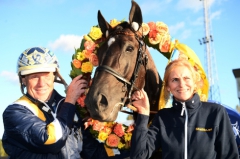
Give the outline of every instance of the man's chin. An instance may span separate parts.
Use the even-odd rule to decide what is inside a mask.
[[[48,101],[48,97],[50,96],[46,96],[47,93],[43,94],[39,94],[36,96],[34,97],[37,99],[43,101]]]

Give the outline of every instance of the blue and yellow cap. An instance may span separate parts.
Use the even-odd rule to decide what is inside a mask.
[[[17,68],[17,73],[21,75],[26,75],[34,73],[43,72],[56,72],[59,68],[59,66],[57,58],[54,53],[49,50],[49,49],[42,47],[33,47],[28,49],[27,49],[23,52],[21,54],[18,59]]]

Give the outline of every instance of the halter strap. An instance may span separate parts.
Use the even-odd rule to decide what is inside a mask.
[[[142,39],[140,39],[138,35],[134,32],[133,33],[129,32],[121,31],[115,31],[117,32],[113,32],[109,37],[110,37],[114,36],[118,34],[122,34],[128,36],[134,36],[138,42],[139,44],[139,46],[137,54],[137,58],[134,70],[130,81],[123,77],[121,74],[114,70],[110,67],[106,65],[102,65],[97,67],[96,72],[99,71],[105,71],[116,77],[118,79],[122,81],[125,85],[129,85],[130,87],[127,88],[127,93],[129,93],[125,95],[122,102],[125,104],[127,104],[131,102],[131,96],[133,89],[139,90],[139,88],[135,87],[135,83],[138,76],[140,65],[146,66],[145,67],[146,70],[146,67],[148,60],[147,56],[143,50],[144,43]]]

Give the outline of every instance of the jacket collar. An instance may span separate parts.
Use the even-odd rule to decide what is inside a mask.
[[[51,106],[52,105],[54,101],[58,101],[57,102],[63,98],[56,90],[53,90],[52,94],[50,98],[46,103]],[[42,105],[42,102],[39,101],[31,96],[30,94],[26,93],[25,96],[34,103],[38,105]]]
[[[187,109],[189,115],[193,114],[201,105],[201,103],[199,95],[196,93],[195,93],[192,98],[186,101],[185,100],[185,105]],[[183,106],[181,102],[177,101],[173,96],[173,100],[172,104],[173,108],[174,108],[178,111],[181,111],[182,110],[182,106]]]

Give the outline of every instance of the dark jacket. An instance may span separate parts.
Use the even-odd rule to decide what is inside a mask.
[[[218,104],[205,102],[201,102],[198,95],[196,94],[189,100],[184,103],[177,102],[174,98],[172,103],[173,107],[160,110],[154,119],[148,130],[147,128],[148,116],[142,115],[138,115],[134,132],[133,131],[131,150],[131,158],[136,159],[149,158],[154,150],[162,149],[162,159],[184,159],[184,153],[186,153],[188,159],[238,159],[238,151],[235,139],[230,122],[229,118],[224,107]],[[184,106],[187,108],[185,112]]]
[[[61,96],[54,90],[54,91],[49,101],[46,103],[37,102],[28,94],[24,96],[11,105],[7,107],[3,114],[4,129],[4,134],[2,140],[4,149],[11,159],[73,159],[80,158],[79,152],[81,151],[82,145],[80,129],[81,120],[74,122],[74,116],[76,112],[76,106],[69,103],[65,103],[63,97]],[[56,108],[57,114],[53,113]],[[50,112],[49,107],[51,110]]]

